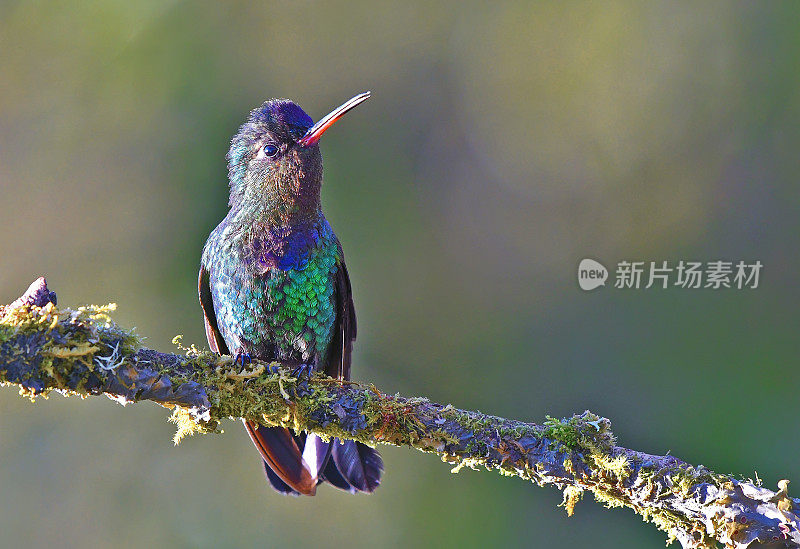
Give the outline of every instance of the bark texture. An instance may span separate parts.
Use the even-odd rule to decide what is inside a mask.
[[[560,489],[564,494],[563,507],[571,515],[583,492],[588,491],[609,507],[629,507],[687,547],[800,547],[800,500],[788,496],[788,481],[781,481],[776,491],[668,456],[650,455],[616,445],[609,420],[587,411],[567,419],[548,418],[539,425],[459,409],[423,398],[384,394],[372,385],[340,381],[317,375],[309,380],[296,379],[278,365],[255,361],[243,368],[230,358],[188,348],[185,355],[162,353],[141,347],[138,336],[117,326],[110,317],[115,307],[57,308],[55,295],[41,277],[16,301],[0,309],[0,383],[19,386],[21,394],[33,398],[54,391],[85,396],[104,394],[124,404],[148,399],[171,409],[178,427],[176,442],[187,433],[215,431],[223,418],[243,418],[367,443],[406,446],[438,454],[457,471],[463,467],[491,470]]]

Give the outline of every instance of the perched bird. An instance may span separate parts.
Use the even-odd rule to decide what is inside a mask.
[[[318,144],[321,137],[341,116],[370,97],[368,92],[357,95],[315,123],[297,104],[285,99],[271,99],[252,111],[231,142],[227,157],[230,190],[229,213],[210,235],[203,250],[198,286],[209,346],[217,353],[235,355],[243,364],[252,358],[292,365],[303,375],[318,370],[338,379],[349,379],[352,345],[356,335],[356,321],[349,278],[341,245],[321,209],[322,159]],[[245,420],[246,429],[262,457],[268,482],[283,494],[314,495],[318,484],[324,481],[353,493],[374,491],[379,484],[384,464],[377,450],[353,441],[324,441],[312,433],[295,434],[286,428],[264,426]]]

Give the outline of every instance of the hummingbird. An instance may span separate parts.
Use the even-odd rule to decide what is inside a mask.
[[[342,380],[350,379],[352,345],[356,336],[356,322],[351,285],[341,245],[320,207],[323,170],[319,140],[343,115],[369,98],[369,91],[352,98],[315,123],[294,101],[272,98],[253,110],[231,141],[227,158],[230,193],[228,214],[211,233],[203,249],[198,285],[208,344],[215,353],[232,354],[243,364],[253,358],[284,363],[302,376],[318,371]],[[286,428],[265,426],[244,419],[245,428],[261,456],[268,483],[281,494],[314,495],[318,484],[325,482],[350,493],[372,493],[380,483],[383,467],[382,457],[375,449],[360,443],[335,439],[326,442],[311,432],[295,433]]]

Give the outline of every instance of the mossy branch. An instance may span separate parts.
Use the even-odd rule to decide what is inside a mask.
[[[800,500],[787,496],[788,481],[781,481],[777,492],[682,461],[674,457],[650,455],[615,445],[609,420],[588,412],[561,420],[548,418],[541,426],[462,410],[417,397],[409,398],[385,394],[371,385],[339,381],[316,374],[310,381],[299,381],[278,365],[255,361],[243,370],[230,357],[199,351],[192,346],[184,355],[162,353],[141,347],[138,336],[117,326],[110,317],[114,305],[59,309],[42,277],[17,301],[0,309],[0,383],[19,386],[21,394],[33,398],[53,391],[84,396],[104,394],[122,403],[149,400],[173,409],[173,418],[178,424],[177,441],[186,433],[215,431],[223,418],[246,418],[266,424],[313,431],[323,436],[410,447],[438,454],[457,471],[464,467],[483,468],[563,490],[565,511],[571,515],[584,490],[609,507],[629,507],[688,547],[788,547],[800,547]]]

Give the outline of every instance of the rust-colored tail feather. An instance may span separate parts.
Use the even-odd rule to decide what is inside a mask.
[[[304,495],[315,495],[319,474],[327,460],[328,452],[324,452],[321,457],[317,451],[307,457],[314,459],[312,463],[307,462],[297,440],[288,429],[277,427],[265,427],[250,421],[245,421],[245,426],[252,440],[259,451],[264,461],[280,480],[293,490]],[[315,450],[319,447],[316,444],[312,444]]]

